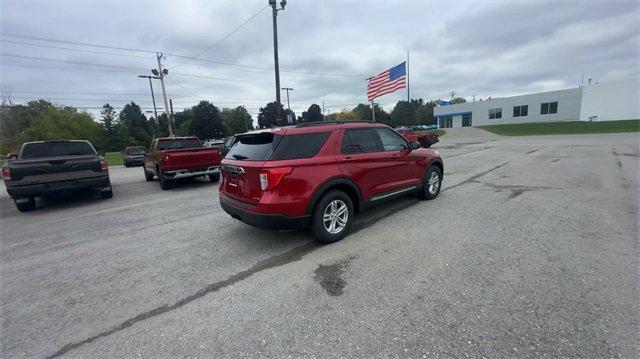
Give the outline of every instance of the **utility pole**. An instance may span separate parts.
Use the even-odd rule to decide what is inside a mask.
[[[282,0],[280,3],[281,7],[282,8],[278,9],[276,4],[276,0],[269,0],[269,4],[272,8],[273,25],[274,49],[274,58],[275,76],[276,98],[276,122],[280,125],[282,121],[280,90],[279,64],[278,53],[277,22],[277,12],[284,9],[286,4],[286,0]]]
[[[472,95],[473,101],[474,103],[475,101],[475,99],[476,95],[474,95],[476,94]]]
[[[449,93],[451,96],[451,100],[453,100],[456,93],[454,92],[456,91],[452,91]]]
[[[286,91],[287,99],[287,106],[288,112],[287,116],[290,116],[291,115],[290,110],[289,91],[295,90],[293,88],[283,87],[285,88],[281,88],[281,89]],[[287,124],[290,124],[289,118],[287,117]],[[291,121],[292,123],[294,119],[291,119]]]
[[[142,78],[148,78],[149,80],[150,87],[151,91],[153,105],[154,111],[155,121],[157,124],[159,123],[156,106],[154,93],[151,79],[159,79],[159,77],[146,75],[140,75],[137,77]]]
[[[324,117],[325,111],[325,105],[323,100],[322,105],[322,111],[323,121],[325,121],[325,115]]]
[[[161,85],[165,107],[165,110],[167,115],[169,135],[170,137],[174,137],[173,127],[172,122],[171,114],[167,97],[166,92],[164,81],[164,76],[168,74],[168,69],[162,69],[162,65],[161,60],[163,56],[161,53],[157,53],[158,70],[152,69],[152,73],[157,76],[158,76],[161,82]]]

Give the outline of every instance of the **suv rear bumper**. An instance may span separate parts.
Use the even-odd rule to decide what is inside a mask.
[[[109,187],[109,176],[102,176],[100,177],[90,178],[53,182],[27,185],[7,186],[7,191],[9,195],[15,198],[24,197],[39,196],[47,193],[77,190],[87,188],[100,188]]]
[[[304,229],[308,227],[310,216],[293,217],[276,214],[271,214],[259,213],[251,211],[251,205],[245,204],[230,198],[224,193],[220,193],[220,206],[232,217],[252,226],[273,229],[285,230],[294,229]]]

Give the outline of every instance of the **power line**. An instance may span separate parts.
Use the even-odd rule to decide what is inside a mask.
[[[46,42],[58,43],[107,49],[143,53],[155,54],[157,51],[142,49],[130,48],[73,41],[64,40],[40,37],[0,32],[0,35],[9,37]],[[188,59],[190,61],[198,61],[218,64],[220,65],[233,66],[242,68],[260,70],[268,72],[274,71],[274,69],[263,67],[239,64],[215,60],[203,59],[166,52],[162,52],[166,55],[178,58]],[[367,76],[357,74],[351,75],[329,74],[302,71],[284,70],[280,72],[307,76],[336,78],[347,78],[360,79]],[[85,52],[92,53],[97,53],[94,51],[83,49],[59,48],[64,50]],[[112,55],[134,57],[139,59],[144,57],[127,54],[121,54],[107,53]],[[33,44],[27,46],[53,47],[49,45]],[[8,40],[0,40],[6,42]]]
[[[176,65],[171,68],[172,69],[192,61],[199,57],[221,43],[236,32],[245,25],[251,21],[266,9],[269,5],[263,7],[244,22],[237,27],[232,31],[210,46],[198,54],[194,56],[187,59],[187,60]]]
[[[10,37],[40,41],[49,42],[61,43],[73,45],[82,46],[101,48],[124,51],[155,54],[156,51],[132,48],[119,47],[107,45],[96,44],[81,42],[64,40],[47,38],[31,36],[25,35],[0,32],[0,35]]]
[[[15,54],[0,53],[0,56],[35,60],[57,62],[62,63],[79,65],[88,66],[95,66],[119,69],[134,70],[139,71],[139,68],[126,67],[103,64],[90,63],[75,61],[65,60],[46,58],[31,56]]]
[[[39,47],[56,49],[81,52],[90,53],[112,55],[117,56],[121,56],[134,58],[138,58],[148,60],[149,58],[145,56],[134,55],[130,54],[118,53],[110,52],[98,51],[83,49],[78,49],[51,45],[39,44],[15,41],[0,39],[0,42],[8,43],[13,44],[30,46],[35,47]]]

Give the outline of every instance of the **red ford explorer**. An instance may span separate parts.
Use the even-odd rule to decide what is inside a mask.
[[[435,199],[439,194],[443,176],[443,163],[437,151],[423,148],[416,142],[408,142],[403,136],[384,124],[361,122],[321,122],[301,124],[297,126],[260,130],[238,135],[235,144],[223,160],[221,166],[223,180],[219,188],[221,207],[233,217],[250,225],[278,229],[310,229],[318,240],[325,243],[338,241],[347,235],[357,213],[372,205],[394,197],[414,192],[422,199]]]

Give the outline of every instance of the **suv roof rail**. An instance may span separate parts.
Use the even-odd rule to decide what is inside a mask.
[[[358,123],[375,123],[372,121],[317,121],[313,122],[308,122],[296,125],[295,127],[297,128],[304,127],[316,126],[329,125],[341,124]]]

